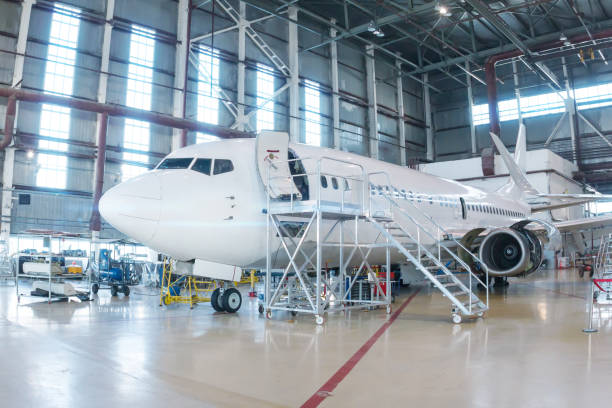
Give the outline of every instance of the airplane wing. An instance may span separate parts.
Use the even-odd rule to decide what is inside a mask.
[[[543,203],[534,202],[530,203],[532,212],[538,212],[574,206],[596,201],[612,201],[612,195],[606,195],[597,193],[595,194],[537,194],[534,196],[543,199],[550,199],[550,202],[541,202]]]
[[[564,221],[556,222],[552,223],[558,228],[560,232],[567,232],[578,231],[586,229],[601,228],[612,227],[612,215],[607,215],[605,216],[600,216]]]

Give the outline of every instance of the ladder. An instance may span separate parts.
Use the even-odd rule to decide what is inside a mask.
[[[454,323],[461,323],[462,316],[475,317],[481,317],[489,308],[489,300],[488,275],[485,264],[465,246],[455,239],[441,226],[427,214],[416,206],[411,200],[406,200],[411,206],[411,213],[403,208],[395,201],[390,193],[383,193],[389,205],[386,217],[368,216],[368,221],[380,231],[394,247],[428,279],[452,304],[452,318]],[[467,254],[484,269],[485,282],[474,272],[472,267],[462,259],[452,250],[445,245],[445,241],[453,243]],[[454,261],[467,272],[467,283],[460,279],[447,265],[447,259]],[[483,300],[476,294],[479,284],[485,289],[487,297]]]
[[[283,61],[267,44],[255,30],[249,24],[245,24],[245,32],[268,59],[287,77],[291,76],[291,71],[287,65]],[[232,19],[235,23],[239,25],[241,24],[239,12],[226,0],[216,0],[216,2]]]
[[[608,236],[602,236],[595,263],[595,273],[598,278],[603,278],[608,277],[606,275],[612,275],[612,253],[610,253],[610,245],[612,242],[612,234],[608,234]]]

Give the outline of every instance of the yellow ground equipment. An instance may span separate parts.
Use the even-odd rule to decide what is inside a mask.
[[[166,258],[163,264],[160,289],[160,306],[175,303],[182,303],[189,304],[191,309],[196,303],[206,302],[210,302],[212,294],[219,285],[216,281],[190,275],[173,275],[173,265],[172,261]]]

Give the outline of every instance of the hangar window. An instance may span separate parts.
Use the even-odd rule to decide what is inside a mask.
[[[305,100],[305,143],[310,145],[321,146],[321,130],[320,99],[320,85],[316,82],[308,80],[305,80],[304,84]]]
[[[146,110],[151,110],[152,85],[155,47],[155,31],[136,25],[132,25],[130,37],[128,74],[126,98],[126,103],[128,107]],[[122,164],[121,171],[123,181],[142,173],[147,170],[148,157],[147,153],[150,146],[150,123],[134,119],[125,118],[123,147],[130,150],[123,153],[122,159],[135,164]]]
[[[168,158],[160,163],[157,169],[187,169],[193,160],[193,158]]]
[[[322,188],[327,188],[328,186],[327,177],[322,175],[320,178],[320,183]]]
[[[231,160],[223,159],[215,159],[214,161],[214,165],[213,174],[216,175],[230,172],[234,170],[233,164]]]
[[[257,131],[266,130],[272,130],[275,128],[274,123],[274,106],[273,95],[275,90],[274,85],[274,69],[264,64],[258,63],[257,66],[257,78],[256,82],[257,96],[257,111],[256,115],[257,127]]]
[[[203,174],[210,175],[212,160],[212,159],[205,158],[201,158],[196,160],[191,169],[195,171],[199,172]]]
[[[44,79],[44,92],[65,95],[72,95],[73,91],[74,67],[76,59],[76,49],[80,22],[79,18],[80,10],[75,8],[54,4],[53,9]],[[64,153],[69,149],[67,143],[56,141],[60,139],[68,139],[70,136],[71,108],[47,104],[43,104],[41,110],[39,134],[44,137],[57,139],[53,141],[49,140],[39,140],[38,147],[42,150],[46,150],[50,153],[39,153],[37,159],[38,169],[36,175],[36,185],[41,187],[60,188],[66,188],[67,166],[67,158]]]
[[[198,73],[197,98],[197,117],[198,121],[214,124],[218,124],[220,94],[219,93],[219,62],[218,51],[205,46],[200,46],[198,51],[198,65],[197,69]],[[198,132],[196,136],[196,144],[220,139],[215,136]]]

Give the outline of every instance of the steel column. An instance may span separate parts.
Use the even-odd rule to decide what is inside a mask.
[[[340,113],[339,107],[340,103],[339,86],[338,64],[337,43],[334,41],[330,43],[330,66],[331,72],[332,94],[332,109],[333,131],[333,146],[336,150],[341,148]],[[330,28],[330,37],[335,39],[337,32],[334,28]],[[335,19],[331,19],[332,24],[335,24]]]
[[[14,148],[9,147],[12,141],[17,114],[17,108],[16,99],[9,99],[7,104],[4,141],[1,144],[1,149],[4,149],[4,156],[2,182],[3,183],[0,231],[0,239],[8,242],[10,233],[12,200],[13,178],[14,172],[15,152]],[[23,0],[22,5],[19,30],[16,43],[16,50],[12,82],[12,88],[21,88],[27,42],[32,7],[36,0]]]
[[[92,232],[92,239],[97,250],[99,246],[97,242],[101,228],[101,217],[99,211],[99,202],[102,196],[105,168],[108,115],[107,113],[99,114],[99,123],[97,139],[98,145],[97,154],[95,164],[95,173],[94,188],[92,212],[90,220],[90,228]]]
[[[429,86],[423,86],[424,112],[425,110],[426,137],[427,159],[431,161],[435,159],[433,126],[432,119],[431,104]],[[428,73],[423,74],[423,79],[424,83],[428,83]]]
[[[571,96],[571,85],[569,79],[569,74],[565,58],[563,56],[562,60],[562,64],[564,77],[564,81],[567,94],[567,98],[565,99],[566,111],[568,113],[570,136],[573,151],[572,158],[573,163],[578,165],[579,161],[578,156],[579,149],[577,137],[578,133],[577,131],[577,127],[576,108],[574,99]]]
[[[466,74],[467,91],[468,109],[468,113],[469,117],[468,119],[470,127],[470,131],[471,151],[472,156],[477,156],[477,147],[476,132],[473,117],[473,106],[474,102],[473,95],[473,90],[470,76]],[[469,70],[469,62],[467,61],[465,62],[466,70]]]
[[[289,79],[289,111],[290,115],[289,120],[289,132],[291,141],[296,142],[300,142],[300,131],[299,108],[300,101],[299,88],[299,65],[298,58],[299,54],[298,43],[298,28],[296,23],[290,21],[288,24],[288,55],[290,75]],[[298,15],[298,9],[292,6],[288,8],[288,16],[290,20],[297,21]]]
[[[246,4],[240,0],[239,7],[238,41],[238,55],[237,78],[237,116],[236,121],[238,130],[244,131],[245,127],[245,83],[246,79],[245,72],[246,44],[246,32],[245,27],[247,23],[246,18]]]
[[[397,121],[398,133],[400,149],[400,163],[402,166],[406,166],[406,158],[407,154],[406,149],[405,122],[404,124],[404,109],[403,86],[403,79],[401,73],[401,62],[398,58],[396,61],[397,74],[396,79],[396,99],[398,116]]]
[[[177,7],[178,18],[177,19],[177,40],[175,58],[174,89],[173,98],[173,116],[180,118],[185,118],[186,102],[186,95],[188,72],[188,62],[190,46],[191,4],[191,0],[179,0]],[[172,151],[187,145],[187,132],[183,129],[174,129],[172,140]]]
[[[97,115],[97,122],[96,141],[97,153],[93,178],[93,198],[90,222],[90,228],[92,236],[92,241],[94,245],[94,254],[98,254],[99,246],[98,240],[101,227],[101,220],[98,205],[102,195],[105,169],[106,149],[106,140],[108,121],[108,114],[102,113]],[[101,58],[97,97],[98,103],[106,103],[107,99],[108,77],[110,58],[110,52],[113,26],[112,21],[114,17],[115,0],[107,0]]]
[[[374,47],[370,45],[366,45],[366,78],[368,107],[368,126],[369,148],[370,157],[377,159],[379,154],[378,143],[378,132],[377,109],[376,84],[375,70]]]
[[[490,131],[500,137],[500,128],[498,106],[497,90],[495,66],[496,60],[494,59],[489,59],[485,65],[485,70],[487,87],[487,91],[489,114],[489,119]]]
[[[518,74],[516,61],[514,59],[512,62],[513,76],[514,86],[515,96],[517,103],[518,119],[519,123],[522,123],[522,116],[521,107],[520,94],[519,83],[520,85]]]

